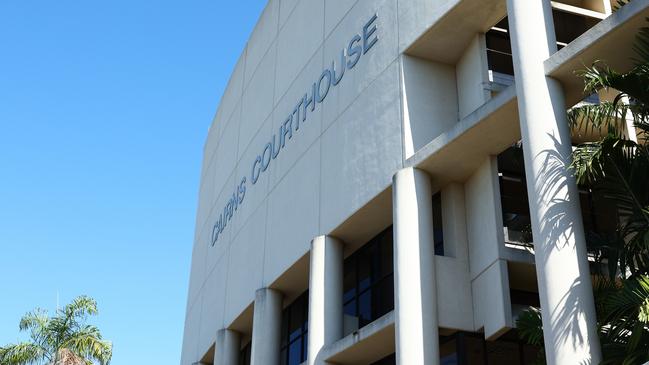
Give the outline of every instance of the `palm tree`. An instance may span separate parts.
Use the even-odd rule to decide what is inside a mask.
[[[62,309],[58,309],[55,316],[49,317],[44,310],[38,309],[28,313],[21,319],[19,326],[20,330],[29,332],[30,341],[16,344],[11,344],[0,348],[0,365],[92,365],[95,361],[102,365],[109,365],[112,355],[112,344],[102,339],[101,333],[97,327],[86,324],[87,318],[98,314],[96,301],[86,296],[79,296]]]
[[[616,90],[615,99],[603,103],[575,108],[569,112],[569,119],[574,124],[606,131],[606,135],[599,141],[580,145],[574,152],[573,166],[578,182],[600,192],[604,198],[614,203],[618,221],[618,225],[615,236],[606,238],[590,235],[589,248],[608,271],[596,273],[595,295],[601,329],[600,333],[605,364],[634,364],[649,361],[649,165],[649,28],[643,28],[638,35],[634,49],[637,56],[634,67],[627,73],[619,73],[604,65],[598,63],[580,73],[585,81],[585,92],[592,93],[602,90]],[[638,137],[626,130],[628,120],[632,124]]]

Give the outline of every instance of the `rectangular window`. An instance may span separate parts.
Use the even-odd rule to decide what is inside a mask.
[[[448,337],[440,337],[440,347],[442,358],[441,365],[532,365],[537,363],[537,357],[539,348],[527,345],[519,339],[516,330],[512,330],[495,341],[486,341],[482,334],[474,333],[460,332]]]
[[[513,62],[509,26],[507,16],[485,33],[488,65],[492,82],[506,86],[513,84],[514,69]],[[598,23],[599,19],[589,17],[557,10],[553,10],[553,18],[558,49],[561,49]]]
[[[392,226],[375,237],[344,261],[343,296],[344,326],[346,334],[363,327],[394,309],[393,255],[393,235]]]
[[[504,226],[505,240],[508,243],[529,245],[533,242],[531,223],[522,148],[517,144],[498,155],[498,166],[503,222]],[[585,233],[588,241],[607,240],[614,239],[617,226],[618,218],[615,213],[615,209],[611,202],[603,197],[601,193],[587,187],[581,186],[579,192],[580,204]]]
[[[509,27],[507,18],[505,18],[489,30],[485,35],[487,52],[487,58],[490,71],[505,75],[514,75],[514,70],[512,58],[511,42],[509,32]]]
[[[533,241],[525,174],[522,148],[518,146],[513,146],[498,155],[498,167],[502,212],[502,217],[505,230],[505,241],[509,243],[531,244]]]
[[[308,291],[301,295],[288,306],[284,309],[282,317],[281,343],[280,354],[280,365],[298,365],[306,361],[308,332]]]
[[[553,10],[553,18],[558,49],[563,48],[595,25],[601,20],[592,18],[581,15],[564,12],[563,11]]]

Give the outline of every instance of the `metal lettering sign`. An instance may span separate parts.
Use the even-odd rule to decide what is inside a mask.
[[[301,123],[307,122],[307,111],[313,113],[317,104],[324,102],[331,88],[337,86],[342,80],[346,71],[354,68],[361,58],[365,54],[376,44],[378,40],[376,21],[378,17],[376,13],[363,27],[361,33],[353,36],[346,47],[341,50],[339,63],[333,60],[330,68],[325,69],[285,119],[277,132],[263,148],[251,165],[250,181],[252,185],[256,184],[261,175],[267,171],[273,160],[277,158],[288,140],[292,138],[294,132],[298,133]],[[248,179],[244,176],[237,185],[219,217],[213,226],[211,238],[211,246],[215,245],[220,235],[224,230],[238,208],[244,201]]]

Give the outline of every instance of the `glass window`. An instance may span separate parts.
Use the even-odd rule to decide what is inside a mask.
[[[486,341],[482,334],[460,332],[448,337],[440,337],[440,348],[441,364],[448,365],[531,365],[536,363],[539,348],[527,345],[519,339],[516,331],[512,330],[505,334],[495,341]]]
[[[514,80],[505,76],[514,76],[514,71],[508,20],[506,17],[485,33],[486,40],[487,56],[489,68],[494,74],[492,81],[508,85]],[[599,19],[591,18],[580,15],[553,10],[553,18],[555,29],[558,50],[562,48],[571,42],[599,22]]]
[[[515,145],[498,155],[498,166],[503,223],[505,230],[505,239],[507,243],[531,244],[533,240],[524,165],[523,151],[519,145]],[[601,193],[587,187],[581,186],[579,192],[580,204],[585,233],[588,241],[599,240],[603,239],[608,240],[614,239],[617,226],[619,220],[615,213],[615,209],[611,202],[603,197]]]
[[[345,260],[344,267],[343,290],[343,303],[345,335],[370,323],[394,309],[393,257],[393,235],[392,226],[375,237]]]
[[[533,241],[525,174],[522,148],[518,146],[513,146],[501,153],[498,157],[498,168],[503,222],[505,229],[505,241],[509,243],[514,243],[529,244]]]
[[[576,14],[568,13],[556,10],[553,10],[553,18],[558,48],[560,49],[574,40],[598,23],[600,19],[591,18]]]
[[[285,365],[299,365],[306,360],[307,351],[308,319],[308,291],[301,295],[285,308],[283,312],[282,321],[280,359],[280,364]]]
[[[485,36],[486,40],[487,56],[489,70],[506,75],[514,75],[514,70],[512,58],[511,41],[510,41],[508,20],[505,18],[488,31]]]
[[[486,365],[487,363],[485,350],[486,348],[484,339],[481,335],[463,334],[458,335],[459,343],[458,348],[460,349],[459,354],[463,360],[459,364],[466,365]]]
[[[486,351],[488,360],[487,364],[512,365],[521,365],[521,358],[522,354],[520,351],[520,346],[518,342],[500,341],[486,341]]]
[[[457,349],[457,342],[454,336],[449,337],[440,337],[440,365],[458,365],[459,361]]]
[[[607,241],[611,241],[615,239],[616,232],[619,219],[616,213],[616,207],[611,203],[611,199],[606,199],[601,192],[596,191],[587,187],[580,187],[580,202],[585,232],[588,240],[594,240],[603,239]]]

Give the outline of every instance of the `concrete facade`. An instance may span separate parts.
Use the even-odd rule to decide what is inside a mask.
[[[537,289],[544,313],[562,312],[562,320],[576,320],[575,330],[589,340],[576,344],[566,339],[568,330],[546,317],[549,364],[597,363],[600,349],[593,335],[594,313],[576,187],[564,165],[557,168],[565,190],[558,191],[569,206],[553,207],[543,179],[543,165],[536,160],[548,148],[564,157],[570,150],[570,131],[561,115],[584,97],[572,71],[601,58],[622,69],[629,66],[633,34],[649,14],[649,3],[638,1],[613,14],[609,0],[335,0],[269,0],[234,69],[205,142],[186,314],[181,364],[232,364],[240,358],[234,349],[251,345],[251,364],[279,364],[282,309],[309,289],[309,327],[308,364],[371,364],[394,352],[399,364],[436,364],[440,356],[438,336],[466,330],[494,341],[516,326],[511,291],[521,286]],[[394,228],[394,311],[348,335],[343,332],[342,305],[342,261],[392,224]],[[522,138],[536,251],[506,246],[497,156]],[[516,82],[505,86],[495,83],[489,61],[486,33],[507,15],[509,19]],[[563,12],[603,19],[557,53],[551,11],[559,2]],[[444,255],[434,255],[430,197],[440,191]],[[544,233],[544,214],[553,209],[565,209],[568,232]],[[576,314],[566,313],[561,298],[572,295],[582,299]],[[539,135],[554,134],[560,143],[553,145]],[[570,284],[553,285],[567,274]],[[543,45],[544,52],[536,52],[536,43]],[[556,249],[563,244],[575,249]]]

